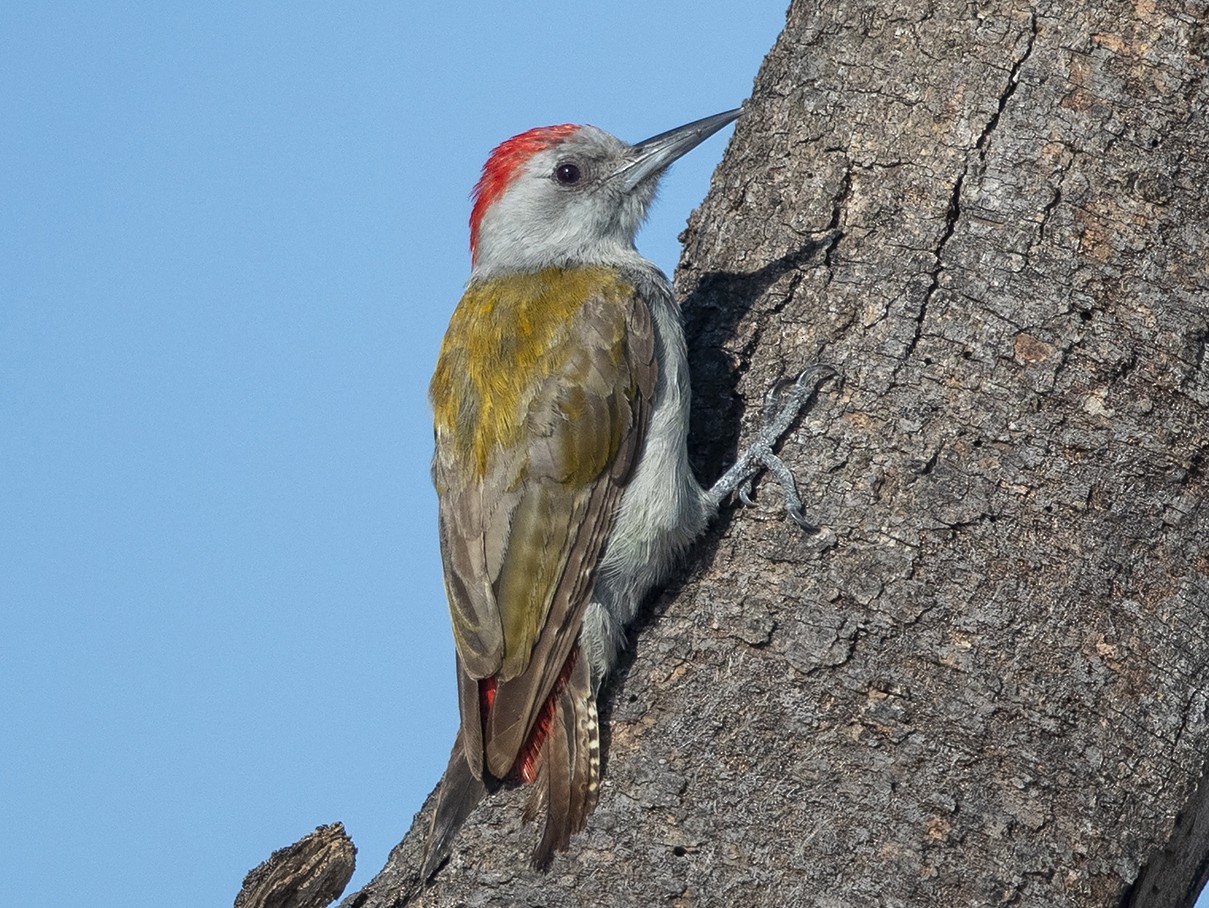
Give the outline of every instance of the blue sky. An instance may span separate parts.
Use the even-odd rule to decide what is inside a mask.
[[[785,0],[697,3],[384,4],[7,4],[0,14],[0,557],[0,797],[0,870],[11,893],[37,893],[38,904],[230,905],[246,870],[319,824],[342,819],[359,848],[356,887],[379,868],[438,779],[456,728],[451,639],[441,585],[429,467],[432,428],[425,393],[440,337],[466,276],[468,193],[491,146],[526,127],[569,121],[594,123],[632,141],[740,103],[783,23]],[[675,237],[705,192],[729,129],[676,165],[639,246],[669,271],[680,253]]]

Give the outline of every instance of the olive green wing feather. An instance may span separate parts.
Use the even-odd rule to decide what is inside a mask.
[[[548,369],[539,369],[518,395],[519,443],[492,447],[480,475],[456,459],[468,449],[438,431],[434,475],[440,499],[439,515],[446,583],[459,659],[459,697],[467,761],[478,775],[484,765],[497,778],[508,775],[576,642],[595,580],[595,573],[624,488],[643,441],[657,374],[650,311],[631,287],[616,282],[595,287],[560,334],[550,337]],[[495,686],[485,695],[478,681],[493,677]]]

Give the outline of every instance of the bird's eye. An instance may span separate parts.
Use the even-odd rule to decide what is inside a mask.
[[[569,186],[579,183],[581,179],[581,171],[579,166],[572,162],[562,162],[555,167],[554,176],[558,183]]]

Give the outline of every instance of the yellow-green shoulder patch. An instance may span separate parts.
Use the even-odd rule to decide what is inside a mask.
[[[622,304],[635,290],[607,267],[590,266],[566,269],[553,268],[530,274],[510,275],[470,284],[458,305],[445,335],[430,391],[437,431],[454,445],[456,459],[472,465],[478,478],[485,474],[492,451],[517,442],[532,396],[542,380],[559,369],[572,351],[570,328],[586,302],[595,295],[603,295],[607,301]]]

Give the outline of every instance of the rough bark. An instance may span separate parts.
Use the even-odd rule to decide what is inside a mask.
[[[322,826],[292,845],[277,850],[267,859],[247,874],[234,903],[234,908],[324,908],[341,894],[354,873],[356,849],[340,822]]]
[[[521,827],[522,791],[496,794],[470,818],[447,865],[428,889],[416,882],[429,804],[376,880],[343,903],[350,908],[463,905],[1187,905],[1206,869],[1205,796],[1196,794],[1209,743],[1206,703],[1209,513],[1204,501],[1209,450],[1209,226],[1205,0],[905,0],[794,2],[706,203],[691,221],[679,283],[691,336],[700,475],[717,476],[757,423],[761,393],[776,378],[819,360],[843,369],[782,447],[821,533],[806,536],[787,520],[768,486],[758,507],[726,512],[673,588],[652,604],[607,698],[605,779],[599,810],[545,876],[525,867],[536,830]]]

